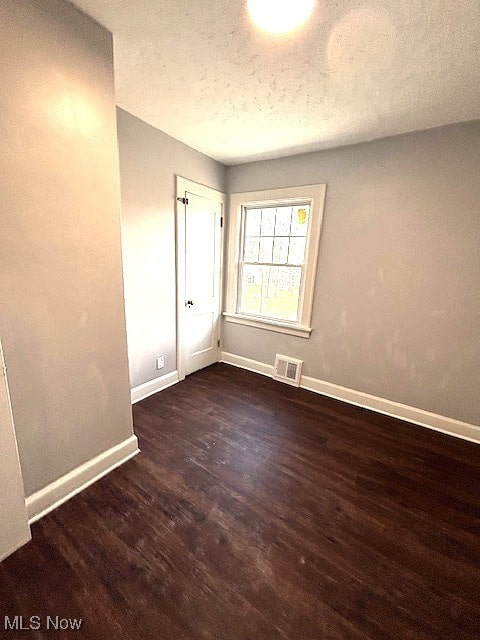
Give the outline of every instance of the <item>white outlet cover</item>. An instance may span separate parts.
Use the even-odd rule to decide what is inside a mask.
[[[156,362],[157,370],[164,368],[165,364],[165,357],[163,356],[156,358]]]

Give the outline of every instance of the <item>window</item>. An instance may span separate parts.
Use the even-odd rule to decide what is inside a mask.
[[[311,186],[231,195],[229,267],[226,320],[306,337],[311,333],[310,323],[313,300],[313,291],[325,191],[325,185]]]
[[[303,275],[310,203],[303,203],[295,205],[283,205],[261,208],[253,206],[243,208],[242,225],[243,229],[240,253],[237,312],[268,318],[274,318],[289,322],[297,322],[298,318],[301,284]]]

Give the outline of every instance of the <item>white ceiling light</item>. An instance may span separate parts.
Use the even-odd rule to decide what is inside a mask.
[[[263,30],[273,34],[283,34],[292,31],[304,23],[311,14],[315,4],[315,0],[248,0],[248,9],[254,22]]]

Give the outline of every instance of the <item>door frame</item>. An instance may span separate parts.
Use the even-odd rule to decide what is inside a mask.
[[[175,226],[176,230],[176,297],[177,309],[176,318],[177,340],[177,368],[179,380],[184,380],[186,376],[185,304],[185,268],[186,252],[185,248],[186,234],[186,205],[182,200],[187,192],[215,201],[221,205],[221,217],[223,221],[220,238],[220,267],[219,312],[219,339],[222,340],[222,319],[224,276],[224,241],[227,204],[227,195],[210,187],[195,182],[176,174]],[[217,352],[219,357],[221,349],[221,341]]]
[[[31,540],[31,533],[27,511],[23,478],[20,462],[8,382],[7,372],[2,345],[0,338],[0,443],[2,447],[2,454],[5,458],[2,462],[6,476],[2,480],[6,483],[2,487],[2,494],[0,501],[3,510],[6,506],[7,514],[10,518],[8,525],[2,528],[2,535],[6,536],[0,549],[0,562]]]

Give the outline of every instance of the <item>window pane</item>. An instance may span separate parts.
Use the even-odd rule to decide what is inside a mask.
[[[289,321],[297,321],[301,276],[301,267],[284,267],[244,265],[242,270],[241,293],[239,311],[244,313]]]
[[[288,261],[289,237],[281,237],[279,238],[275,238],[273,248],[273,262],[278,263],[287,263]]]
[[[245,313],[249,313],[253,315],[260,315],[261,311],[261,299],[263,272],[263,267],[252,265],[244,265],[242,270],[241,277],[242,278],[240,286],[241,296],[239,311]]]
[[[254,236],[260,236],[261,216],[261,209],[245,209],[245,237]]]
[[[301,276],[301,268],[297,267],[271,267],[263,267],[264,271],[263,276],[262,299],[261,314],[266,317],[275,318],[291,321],[297,321]]]
[[[240,272],[238,311],[256,316],[295,322],[298,320],[298,310],[310,212],[310,204],[300,204],[294,205],[286,204],[276,207],[261,207],[244,209],[244,230],[242,263],[240,267]]]
[[[290,245],[288,257],[288,263],[300,265],[304,263],[305,255],[306,237],[291,237],[290,240]]]
[[[244,243],[244,261],[249,262],[259,262],[259,243],[260,237],[246,237]]]
[[[261,236],[273,236],[274,234],[275,226],[276,208],[267,208],[262,210],[261,231]]]
[[[290,206],[288,207],[280,207],[276,209],[275,236],[286,236],[290,235],[290,230],[292,214],[292,207]]]
[[[299,206],[294,206],[293,209],[292,219],[291,234],[293,236],[306,236],[307,234],[309,218],[310,210],[310,205],[301,205]]]
[[[272,262],[273,244],[273,237],[261,237],[260,239],[260,243],[259,262]]]

